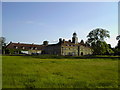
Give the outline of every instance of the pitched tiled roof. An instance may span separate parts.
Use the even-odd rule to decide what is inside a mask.
[[[13,42],[10,43],[5,47],[11,49],[17,49],[15,48],[28,50],[30,49],[34,49],[39,50],[43,49],[44,45],[31,44],[19,43],[11,43]]]

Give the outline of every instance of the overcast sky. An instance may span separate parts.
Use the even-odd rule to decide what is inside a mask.
[[[111,38],[106,40],[108,44],[109,42],[113,47],[117,45],[116,37],[118,34],[118,3],[116,2],[35,2],[37,3],[31,2],[4,2],[2,4],[2,15],[3,23],[2,21],[3,29],[3,36],[7,38],[7,42],[13,41],[11,42],[31,43],[40,44],[45,40],[49,41],[49,43],[57,43],[57,42],[59,38],[63,38],[67,40],[72,38],[73,31],[74,32],[76,32],[79,39],[79,42],[82,38],[85,42],[87,39],[86,37],[90,31],[97,28],[102,28],[107,30],[111,32],[110,33]]]

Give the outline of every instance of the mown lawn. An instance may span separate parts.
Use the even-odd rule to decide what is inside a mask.
[[[2,75],[3,82],[2,80],[3,88],[118,88],[118,59],[106,59],[101,58],[97,59],[45,59],[35,58],[28,56],[3,56],[2,59]]]

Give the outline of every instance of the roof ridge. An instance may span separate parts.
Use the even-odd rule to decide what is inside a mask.
[[[21,44],[32,45],[41,45],[39,44],[32,44],[34,43],[31,44],[27,43],[29,44],[25,43],[16,43],[12,42],[11,44]]]

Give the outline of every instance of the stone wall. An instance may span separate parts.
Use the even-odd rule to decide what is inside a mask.
[[[68,55],[75,56],[88,55],[92,54],[92,49],[86,46],[81,45],[78,45],[74,46],[70,46],[72,47],[68,46],[62,46],[61,49],[61,55]]]
[[[46,46],[44,50],[44,54],[57,55],[61,55],[61,46],[56,44],[57,45],[50,45]]]
[[[92,53],[92,49],[88,47],[84,46],[81,45],[79,49],[79,56],[84,55],[91,55]]]
[[[71,46],[73,47],[67,46],[62,46],[61,51],[61,55],[68,55],[77,56],[78,54],[78,46]]]

